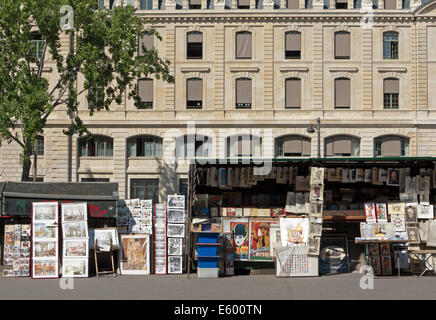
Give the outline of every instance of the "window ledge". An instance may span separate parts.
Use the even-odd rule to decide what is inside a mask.
[[[234,67],[230,67],[230,72],[259,72],[259,68],[257,67],[248,67],[236,66]]]
[[[357,72],[358,70],[358,68],[356,67],[330,67],[328,68],[329,72]]]
[[[309,68],[307,67],[283,67],[279,69],[281,73],[292,72],[308,72],[309,70]]]
[[[379,66],[378,68],[377,66],[377,71],[381,73],[388,72],[407,72],[407,68],[405,67],[395,67],[383,66]]]
[[[180,70],[183,73],[198,72],[202,72],[206,73],[210,72],[210,68],[208,67],[181,67]]]
[[[150,157],[142,156],[144,157],[138,156],[140,157],[137,156],[133,157],[128,157],[129,160],[154,160],[158,161],[159,160],[163,160],[163,158],[161,157]]]
[[[78,158],[81,160],[113,160],[113,157],[103,157],[93,156],[95,157],[89,156],[82,156]]]

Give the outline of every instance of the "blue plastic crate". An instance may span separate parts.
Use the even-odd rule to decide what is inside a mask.
[[[218,244],[216,245],[204,245],[198,244],[197,247],[198,256],[216,256],[218,251]]]
[[[218,243],[218,241],[219,233],[199,233],[198,238],[198,243]]]
[[[218,266],[218,262],[219,258],[217,257],[200,257],[199,255],[198,260],[198,267],[201,268],[217,268]]]

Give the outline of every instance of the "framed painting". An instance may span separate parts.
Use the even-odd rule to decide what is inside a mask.
[[[404,215],[405,211],[405,204],[403,203],[388,203],[388,214],[390,215],[395,214],[400,215]]]
[[[406,224],[405,223],[405,215],[403,214],[391,214],[391,221],[394,225],[396,233],[397,232],[401,232],[405,231]]]
[[[372,256],[374,257],[370,257],[371,266],[373,269],[375,275],[381,275],[382,273],[381,265],[380,256]]]
[[[121,235],[121,255],[120,264],[121,274],[150,274],[150,236],[144,234],[138,235]]]
[[[395,186],[399,186],[400,173],[400,169],[396,168],[389,168],[387,172],[387,185]]]
[[[387,216],[387,212],[386,203],[375,203],[376,211],[377,222],[388,222]]]
[[[434,217],[434,212],[433,205],[418,205],[417,209],[417,218],[420,219],[433,219]]]
[[[406,203],[405,208],[405,220],[406,224],[415,223],[417,223],[417,204],[415,203]]]
[[[364,205],[365,210],[366,222],[373,223],[377,222],[376,221],[376,215],[375,208],[375,204],[371,202],[366,202]]]
[[[108,251],[110,250],[110,246],[111,244],[116,247],[119,247],[118,233],[116,228],[95,228],[93,232],[93,236],[92,243],[93,245],[97,245],[99,250],[102,251]]]
[[[324,178],[325,168],[317,167],[311,167],[311,171],[310,182],[311,185],[319,185],[324,184]]]
[[[56,259],[58,258],[58,244],[57,240],[53,241],[38,240],[33,242],[32,250],[33,248],[32,258],[37,259],[35,258]]]
[[[180,208],[184,209],[185,207],[185,196],[183,195],[168,195],[167,205],[168,209],[175,208]]]
[[[62,272],[62,277],[88,277],[88,258],[70,258],[66,259],[63,259]]]
[[[183,224],[174,224],[168,223],[167,228],[167,236],[170,237],[184,238],[185,234],[185,225]]]
[[[167,221],[170,223],[184,223],[185,221],[185,210],[183,209],[168,209],[167,216]]]
[[[348,248],[347,235],[343,234],[336,235],[324,235],[321,239],[320,245],[319,264],[319,274],[330,274],[345,273],[349,272],[349,259]]]
[[[392,263],[390,254],[385,256],[381,256],[381,262],[382,274],[385,275],[392,275]]]
[[[168,259],[168,273],[171,274],[181,274],[182,272],[182,257],[180,256],[169,256]]]
[[[32,278],[38,279],[39,278],[58,278],[59,276],[59,270],[58,259],[32,259]]]
[[[58,209],[59,205],[58,202],[32,202],[32,219],[33,223],[44,222],[48,224],[51,224],[58,223]]]
[[[63,243],[63,257],[66,258],[87,257],[89,256],[89,248],[88,246],[89,242],[87,238],[83,239],[69,240],[64,240]]]
[[[177,255],[182,256],[183,240],[182,238],[168,238],[168,255]]]
[[[61,204],[62,216],[62,222],[65,223],[71,222],[86,221],[87,219],[87,203],[68,203],[64,204],[65,203]]]
[[[87,221],[79,221],[77,222],[63,223],[62,225],[63,237],[64,239],[71,238],[88,238],[88,232]]]
[[[313,217],[309,217],[309,233],[311,237],[317,237],[322,235],[322,231],[323,219],[321,218]]]

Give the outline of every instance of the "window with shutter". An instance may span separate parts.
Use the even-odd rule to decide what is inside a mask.
[[[250,0],[237,0],[238,2],[238,9],[249,9],[250,7]]]
[[[325,157],[338,156],[358,156],[360,153],[360,139],[355,137],[343,135],[337,135],[325,139]]]
[[[404,137],[392,135],[387,135],[389,136],[384,136],[374,139],[374,157],[387,156],[409,156],[409,139]]]
[[[335,33],[335,59],[350,59],[350,32],[340,31]]]
[[[187,35],[187,59],[202,59],[203,35],[201,32],[189,32]]]
[[[311,140],[305,137],[297,135],[289,135],[276,138],[275,149],[276,147],[276,157],[291,157],[310,156]]]
[[[240,32],[236,33],[236,58],[239,59],[251,59],[252,57],[252,34],[249,32],[247,32],[243,31],[245,32]]]
[[[350,108],[350,79],[342,78],[335,80],[335,108]]]
[[[396,0],[384,0],[384,9],[393,10],[397,9],[396,8]]]
[[[338,9],[347,9],[348,7],[348,0],[336,0],[335,4],[335,8]]]
[[[237,79],[236,82],[236,108],[251,108],[252,102],[252,83],[251,79]]]
[[[287,0],[287,8],[290,9],[299,9],[299,0]]]
[[[153,107],[153,80],[151,79],[142,79],[138,80],[138,94],[140,101],[139,100],[139,105],[136,107],[139,109],[152,109]]]
[[[288,59],[300,59],[301,57],[301,34],[298,32],[287,32],[285,35],[285,58]]]
[[[383,85],[384,83],[384,109],[398,109],[399,105],[399,80],[394,78],[389,78],[384,80]]]
[[[138,54],[139,56],[143,56],[145,53],[144,47],[147,50],[152,50],[152,49],[154,46],[154,35],[145,33],[139,38],[138,47]]]
[[[285,84],[285,108],[301,108],[301,80],[296,78],[291,78],[293,79],[286,79]]]
[[[201,0],[189,0],[189,9],[201,9]]]
[[[201,109],[202,107],[203,91],[203,83],[202,79],[188,79],[187,82],[187,108],[190,109]]]

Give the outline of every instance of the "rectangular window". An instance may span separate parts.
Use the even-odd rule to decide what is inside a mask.
[[[98,5],[99,9],[104,9],[104,0],[98,0]]]
[[[399,80],[397,79],[385,79],[384,82],[384,109],[398,109],[399,105]]]
[[[384,0],[384,9],[393,10],[397,9],[396,8],[396,0]]]
[[[201,32],[192,32],[187,34],[187,59],[202,59],[202,52],[203,36]]]
[[[189,0],[189,9],[201,9],[201,0]]]
[[[290,9],[299,9],[299,0],[287,0],[287,8]]]
[[[142,200],[152,199],[154,204],[159,202],[159,179],[130,179],[130,198],[133,199],[138,198]]]
[[[110,182],[110,179],[108,178],[81,178],[81,182]]]
[[[238,9],[249,9],[250,7],[250,0],[237,0],[238,2]]]
[[[299,79],[288,79],[287,78],[285,87],[286,85],[285,100],[285,104],[286,102],[285,108],[301,108],[301,80]]]
[[[348,0],[336,0],[335,7],[337,9],[347,9],[348,7]]]
[[[391,32],[389,33],[384,34],[383,39],[383,58],[386,59],[398,59],[398,34],[396,33]]]
[[[34,155],[35,153],[34,151],[36,150],[36,155],[39,156],[44,156],[44,139],[42,138],[36,138],[35,140],[35,144],[33,150],[32,149],[31,155]]]
[[[236,82],[236,108],[251,108],[252,102],[252,84],[251,79],[237,79]]]
[[[151,79],[141,79],[139,80],[138,81],[138,95],[140,99],[140,104],[136,107],[139,109],[152,109],[153,107],[153,80]]]
[[[335,35],[335,59],[350,59],[350,33],[346,32],[336,32]]]
[[[236,35],[236,59],[251,59],[252,57],[252,34],[249,32],[238,32]]]
[[[147,50],[152,50],[154,46],[154,36],[155,35],[151,34],[152,35],[145,33],[139,38],[138,43],[138,54],[139,56],[143,56],[145,53],[144,48]]]
[[[32,35],[32,45],[33,43],[32,57],[33,59],[40,60],[43,55],[44,51],[45,40],[42,39],[40,34],[35,33],[33,34]]]
[[[188,79],[187,82],[187,108],[190,109],[201,109],[202,107],[203,91],[203,81],[200,79]]]
[[[301,34],[298,32],[287,32],[285,35],[285,58],[288,59],[300,59],[301,57]]]
[[[350,80],[348,79],[336,79],[335,82],[335,108],[350,108]]]
[[[140,3],[140,9],[143,10],[152,10],[153,8],[153,0],[141,0]]]

